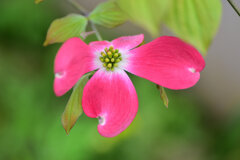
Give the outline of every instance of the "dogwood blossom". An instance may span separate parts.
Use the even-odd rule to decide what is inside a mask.
[[[96,72],[87,83],[83,90],[82,105],[84,113],[89,117],[99,119],[98,131],[102,136],[109,137],[116,136],[127,128],[133,120],[136,115],[138,108],[138,101],[137,94],[133,85],[126,72],[126,71],[143,78],[145,78],[159,85],[167,88],[176,90],[181,89],[185,89],[191,87],[197,83],[200,77],[200,73],[205,66],[205,61],[199,52],[192,46],[175,37],[165,36],[160,37],[148,43],[138,47],[143,41],[144,37],[143,34],[133,36],[127,36],[118,38],[112,41],[98,41],[92,42],[88,45],[79,38],[71,38],[64,43],[58,52],[55,60],[54,73],[55,71],[54,90],[56,95],[61,96],[71,89],[85,73],[96,70]]]

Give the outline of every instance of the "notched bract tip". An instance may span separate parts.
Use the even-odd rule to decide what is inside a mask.
[[[98,120],[100,125],[104,125],[105,123],[105,118],[100,116],[99,115]]]
[[[196,71],[196,69],[194,68],[189,68],[189,71],[193,73],[197,72]]]
[[[59,73],[55,73],[55,77],[58,78],[62,78],[64,76],[65,72],[57,72]]]

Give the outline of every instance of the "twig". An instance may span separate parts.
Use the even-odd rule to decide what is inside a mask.
[[[238,7],[236,7],[234,2],[231,0],[227,0],[232,7],[238,15],[239,16],[240,16],[240,12]]]

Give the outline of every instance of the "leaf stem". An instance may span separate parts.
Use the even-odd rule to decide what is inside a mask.
[[[239,16],[240,16],[240,12],[239,8],[235,6],[235,3],[231,0],[227,0],[232,7],[238,15]]]
[[[81,14],[85,16],[88,14],[87,10],[82,6],[75,0],[69,0],[67,1],[73,5],[71,6],[73,6],[80,11]]]
[[[98,40],[98,41],[102,41],[103,39],[96,27],[94,23],[90,21],[92,30],[94,31],[96,36]]]
[[[88,15],[88,11],[75,0],[69,0],[67,1],[73,5],[73,6],[79,10],[82,15],[87,16]],[[95,34],[98,40],[98,41],[102,41],[103,39],[99,32],[94,23],[90,21],[91,27]]]

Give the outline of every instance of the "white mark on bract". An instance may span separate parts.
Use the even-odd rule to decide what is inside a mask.
[[[105,118],[100,116],[98,117],[99,123],[100,125],[104,125],[105,123]]]
[[[189,68],[189,71],[193,73],[197,72],[196,71],[195,68]]]
[[[62,78],[64,76],[64,72],[57,72],[59,73],[55,73],[55,77],[58,78]]]

